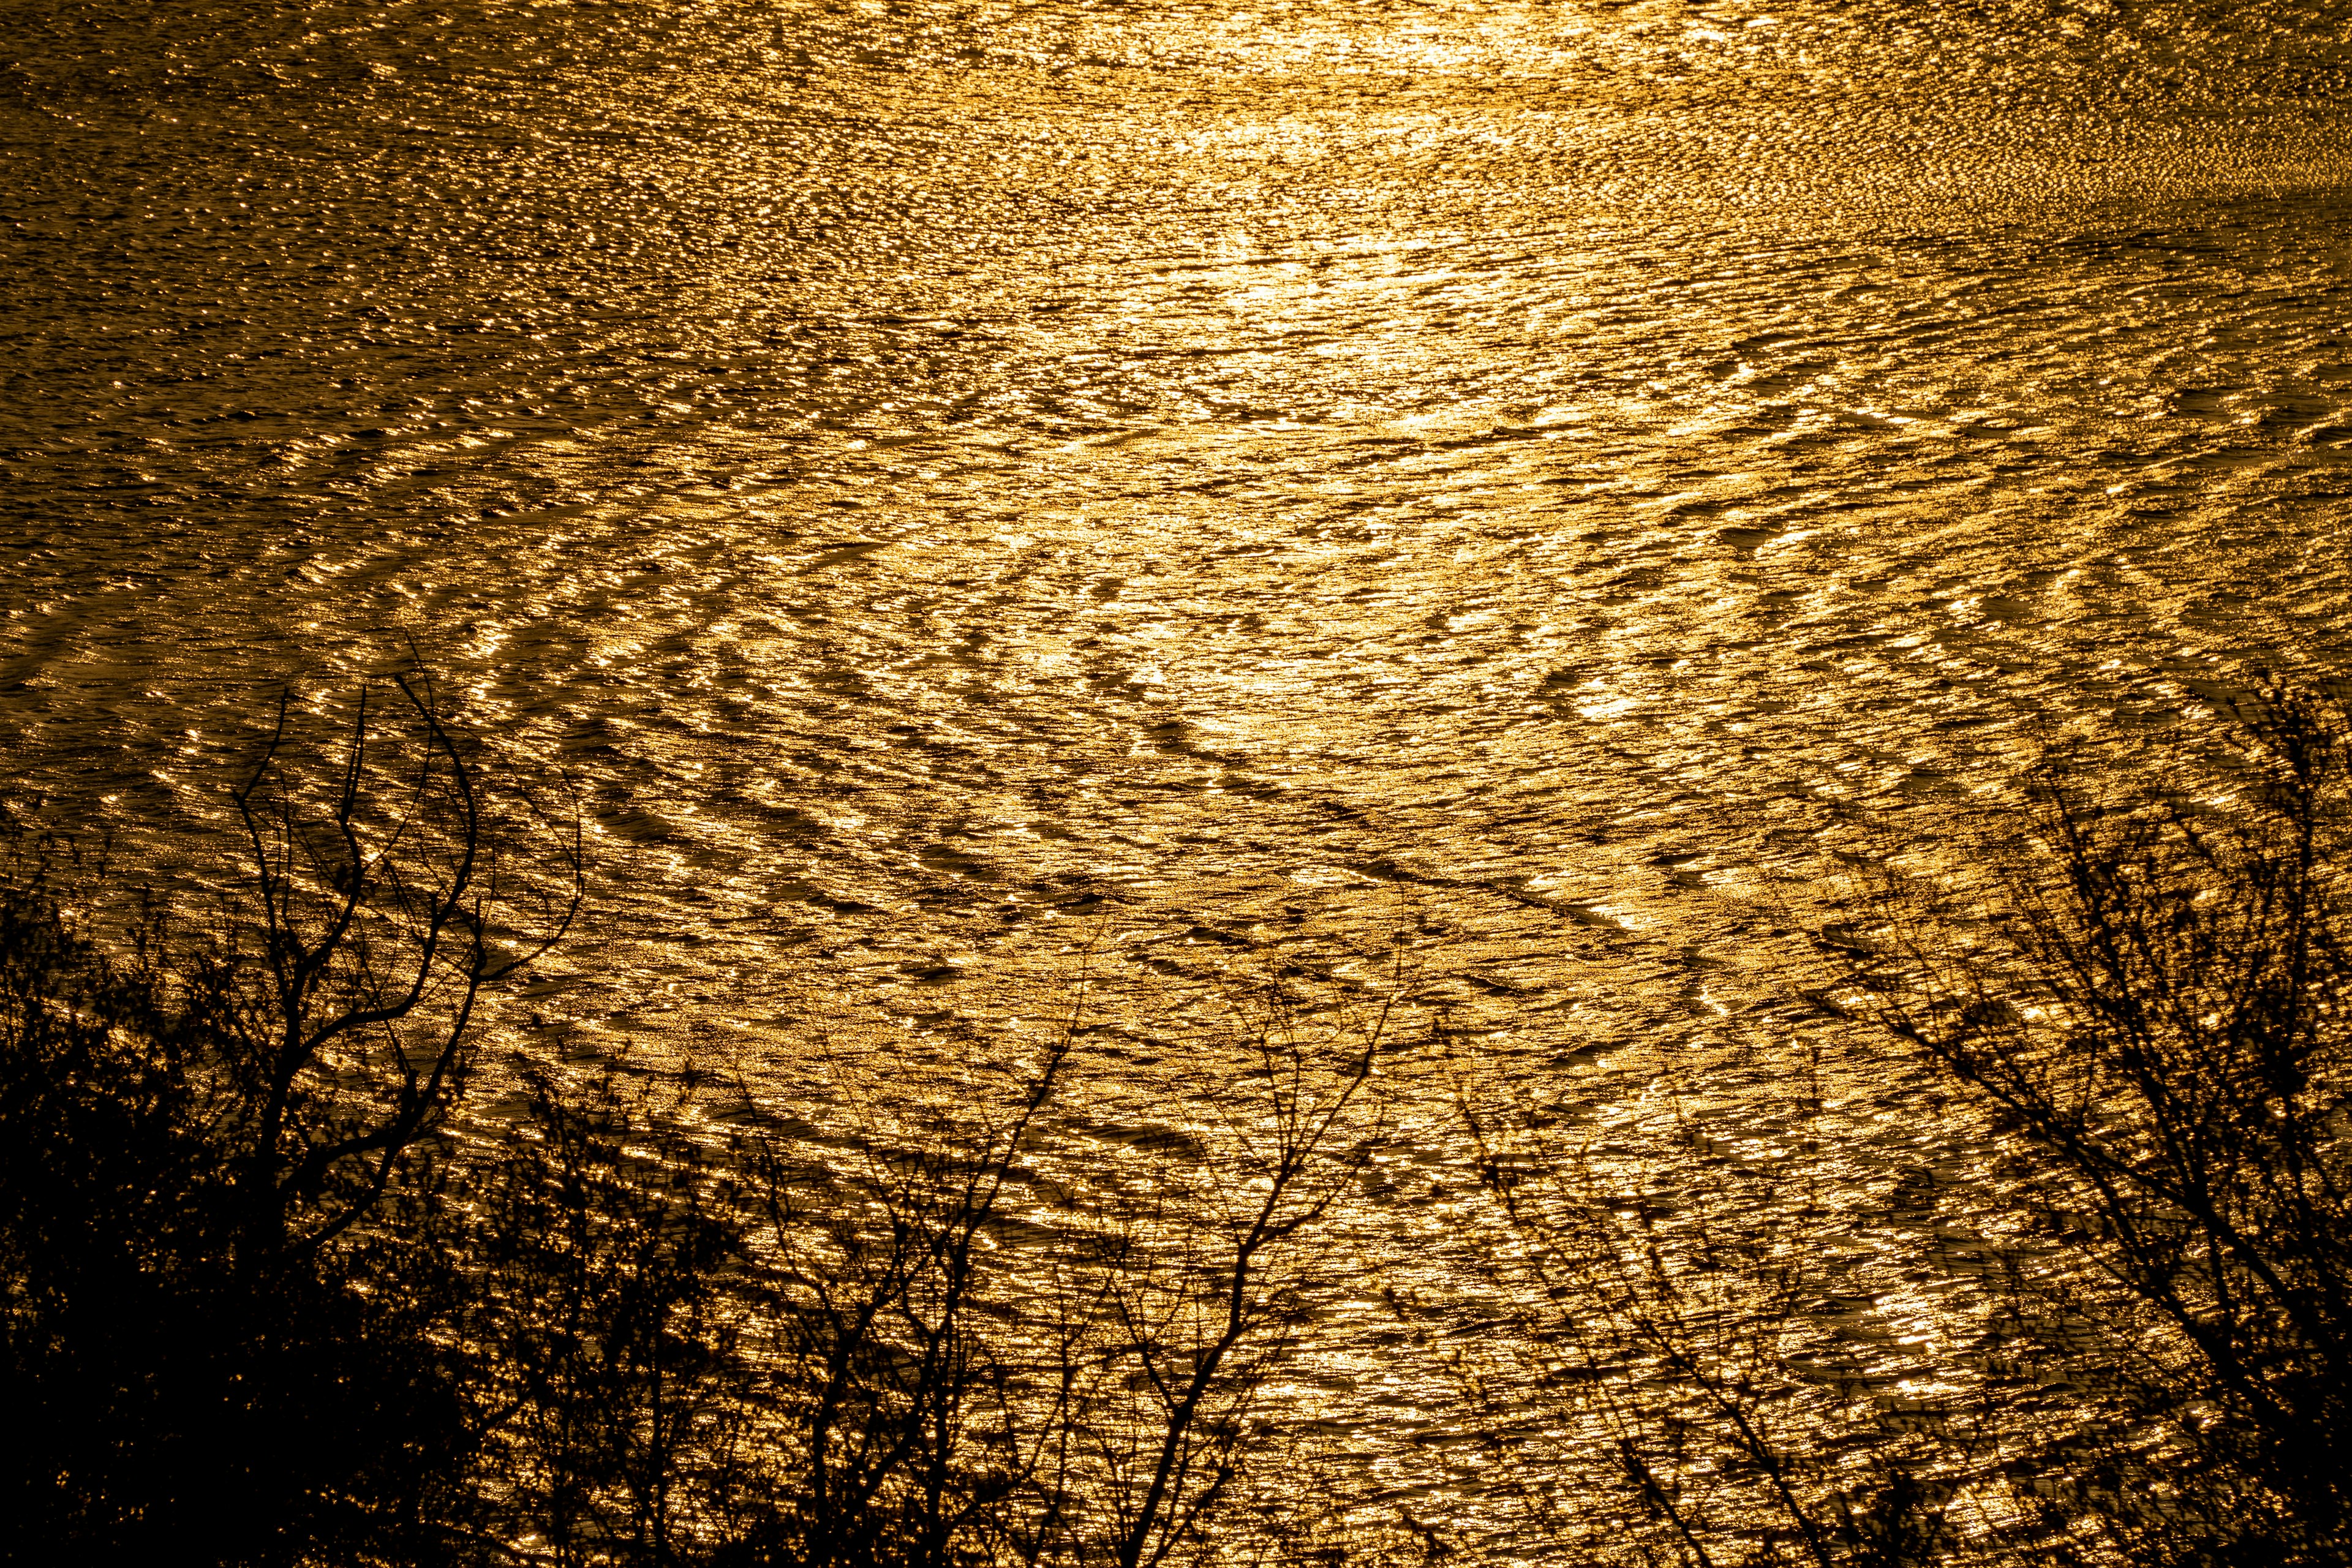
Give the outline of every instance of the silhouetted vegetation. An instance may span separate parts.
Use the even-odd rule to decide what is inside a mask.
[[[1777,1148],[1734,1160],[1671,1105],[1653,1110],[1647,1158],[1681,1157],[1676,1192],[1654,1194],[1623,1132],[1522,1102],[1464,1103],[1509,1245],[1495,1250],[1535,1365],[1515,1379],[1462,1357],[1463,1385],[1515,1464],[1512,1485],[1536,1521],[1592,1556],[1590,1501],[1612,1491],[1643,1529],[1618,1550],[1646,1560],[1707,1564],[2050,1562],[2206,1564],[2336,1564],[2352,1554],[2346,1509],[2347,1306],[2352,1306],[2351,920],[2343,886],[2352,724],[2332,699],[2279,685],[2223,718],[2230,743],[2127,798],[2093,796],[2056,768],[2036,779],[2030,832],[1996,851],[1992,893],[1949,895],[1882,868],[1830,947],[1862,1069],[1893,1081],[1929,1068],[1952,1100],[1951,1138],[2000,1152],[1978,1180],[1979,1221],[1914,1226],[1920,1262],[1975,1286],[1975,1336],[1901,1379],[1854,1332],[1841,1259],[1857,1216],[1822,1211],[1803,1188],[1826,1160],[1817,1077],[1798,1073],[1785,1104],[1749,1106],[1750,1131]],[[1934,1174],[1922,1169],[1891,1204],[1932,1208]]]
[[[473,1014],[480,994],[560,936],[578,906],[578,851],[511,792],[491,793],[423,696],[404,683],[398,725],[361,710],[320,792],[287,763],[287,709],[234,803],[249,847],[246,918],[182,945],[152,909],[135,915],[123,943],[103,948],[64,910],[52,863],[25,845],[0,902],[0,1278],[5,1278],[5,1380],[38,1458],[12,1471],[11,1546],[18,1559],[278,1562],[421,1552],[459,1506],[473,1435],[465,1363],[435,1338],[465,1289],[430,1205],[440,1162],[435,1142],[468,1076]],[[551,855],[553,879],[518,875],[525,846]]]
[[[577,833],[448,726],[422,686],[399,685],[388,713],[360,705],[329,755],[304,748],[287,709],[232,800],[246,861],[220,919],[188,930],[136,901],[103,926],[78,902],[121,881],[69,842],[18,835],[0,895],[0,1375],[34,1459],[9,1472],[5,1554],[20,1562],[706,1563],[712,1568],[1435,1559],[1449,1542],[1407,1512],[1383,1535],[1250,1468],[1291,1442],[1259,1401],[1298,1341],[1319,1228],[1386,1135],[1372,1083],[1390,1023],[1313,1024],[1277,994],[1241,1001],[1205,1077],[1223,1131],[1156,1136],[1074,1163],[1041,1130],[1069,1097],[1078,1013],[992,1066],[992,1089],[885,1089],[888,1065],[827,1058],[848,1107],[820,1149],[784,1136],[744,1084],[689,1069],[518,1061],[495,1117],[476,1093],[480,1005],[571,928],[583,886]],[[1832,1153],[1818,1058],[1805,1058],[1737,1155],[1669,1097],[1630,1110],[1464,1100],[1496,1226],[1479,1331],[1421,1343],[1456,1368],[1464,1416],[1495,1459],[1484,1489],[1578,1560],[1861,1566],[1998,1561],[2284,1565],[2345,1560],[2350,973],[2340,871],[2352,725],[2333,702],[2280,688],[2234,719],[2235,745],[2192,782],[2096,803],[2053,773],[1990,907],[1885,874],[1835,942],[1859,1060],[1949,1097],[1952,1135],[1998,1152],[1970,1222],[1932,1220],[1934,1173],[1905,1173],[1887,1197],[1923,1267],[1968,1284],[1971,1334],[1937,1350],[1860,1347],[1851,1215],[1822,1202],[1809,1174]],[[1407,1320],[1454,1326],[1460,1303],[1433,1302]]]
[[[2042,1313],[2090,1348],[2074,1352],[2130,1420],[2096,1455],[2105,1485],[2075,1495],[2138,1563],[2320,1563],[2352,1555],[2352,917],[2343,876],[2352,800],[2352,725],[2337,701],[2277,684],[2231,718],[2241,742],[2231,772],[2192,792],[2186,778],[2137,799],[2098,803],[2053,775],[2038,796],[2050,875],[2011,879],[2000,961],[1958,968],[1925,951],[1926,984],[1889,1000],[1881,1020],[1990,1103],[2028,1152],[2021,1178],[2038,1226],[2082,1265]]]
[[[1075,1014],[994,1099],[869,1100],[847,1152],[811,1163],[768,1132],[740,1087],[611,1062],[583,1079],[529,1061],[503,1121],[468,1107],[479,1004],[565,933],[582,902],[578,834],[452,731],[422,686],[402,683],[390,718],[362,701],[332,755],[303,748],[284,707],[256,769],[231,796],[247,845],[238,891],[214,929],[177,931],[148,907],[115,934],[72,912],[77,888],[108,890],[104,867],[74,867],[71,846],[20,837],[0,897],[0,1377],[39,1458],[10,1475],[10,1561],[825,1564],[1072,1562],[1153,1566],[1205,1542],[1253,1442],[1251,1397],[1293,1343],[1299,1308],[1286,1270],[1378,1126],[1363,1100],[1383,1030],[1303,1032],[1289,1009],[1236,1015],[1223,1144],[1175,1142],[1059,1198],[1055,1228],[1005,1213],[1006,1192],[1040,1185],[1025,1164],[1035,1122],[1066,1084]],[[1042,1258],[1000,1245],[1024,1227],[1045,1237]]]
[[[1517,1097],[1461,1102],[1497,1226],[1485,1253],[1495,1289],[1493,1343],[1446,1351],[1473,1423],[1496,1455],[1497,1489],[1538,1533],[1580,1560],[1706,1564],[1888,1565],[1948,1561],[1961,1531],[1945,1514],[1955,1495],[1989,1473],[1972,1398],[1905,1394],[1883,1346],[1856,1342],[1855,1217],[1809,1191],[1829,1150],[1817,1063],[1806,1061],[1780,1106],[1743,1105],[1744,1152],[1736,1158],[1672,1099],[1614,1122],[1566,1119]],[[1402,1302],[1412,1322],[1443,1322],[1445,1303]]]

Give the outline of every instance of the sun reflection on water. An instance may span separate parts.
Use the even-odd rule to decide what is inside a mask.
[[[207,772],[250,734],[252,691],[345,679],[411,634],[517,754],[570,772],[604,848],[603,933],[534,999],[583,1037],[713,1034],[784,1103],[811,1092],[778,975],[825,977],[920,1037],[1046,1016],[1073,927],[1108,920],[1106,1043],[1091,1065],[1100,1108],[1181,1087],[1183,1053],[1157,1039],[1252,966],[1361,1001],[1375,958],[1414,953],[1421,1022],[1442,1013],[1495,1089],[1598,1119],[1619,1196],[1721,1190],[1670,1130],[1677,1103],[1739,1165],[1808,1173],[1856,1241],[1822,1242],[1847,1283],[1821,1318],[1881,1345],[1872,1375],[1924,1399],[1979,1305],[1921,1261],[1936,1235],[1893,1211],[1899,1168],[1948,1166],[1965,1193],[1990,1158],[1865,1057],[1840,1056],[1810,1150],[1786,1124],[1791,1065],[1832,1026],[1790,999],[1782,920],[1873,835],[1957,859],[1974,810],[1997,811],[2054,738],[2127,754],[2253,662],[2328,663],[2346,626],[2340,30],[2284,14],[2104,16],[2070,31],[1895,5],[730,5],[623,18],[457,6],[298,39],[250,17],[97,94],[66,54],[26,63],[26,90],[60,108],[26,231],[70,233],[91,203],[130,204],[120,256],[26,267],[0,287],[32,325],[6,411],[21,458],[0,714],[27,779],[128,833],[219,819]],[[1450,1080],[1432,1059],[1401,1060],[1388,1188],[1349,1207],[1336,1234],[1328,1311],[1291,1381],[1269,1391],[1337,1425],[1347,1461],[1436,1510],[1476,1518],[1492,1483],[1364,1279],[1477,1294],[1464,1240],[1484,1225]],[[1779,1207],[1740,1222],[1825,1237],[1837,1228]],[[173,769],[131,767],[157,736],[194,748]]]

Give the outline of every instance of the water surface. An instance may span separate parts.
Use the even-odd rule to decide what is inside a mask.
[[[281,683],[330,691],[421,649],[472,727],[577,788],[597,847],[595,921],[504,1031],[529,1050],[631,1036],[747,1062],[778,1097],[809,1093],[807,991],[978,1039],[1052,1013],[1082,945],[1102,948],[1087,1100],[1068,1131],[1178,1119],[1211,978],[1291,971],[1334,994],[1377,994],[1407,955],[1420,1026],[1439,1008],[1491,1067],[1548,1096],[1677,1070],[1709,1118],[1762,1133],[1806,1029],[1769,934],[1864,835],[1937,851],[2053,744],[2119,755],[2187,727],[2263,665],[2342,673],[2352,471],[2352,47],[2332,5],[1543,5],[289,4],[0,7],[0,137],[7,142],[0,363],[0,724],[18,787],[180,866]],[[1351,1224],[1367,1257],[1453,1212],[1443,1073],[1399,1069],[1413,1177]],[[1884,1082],[1845,1087],[1856,1194],[1950,1153]],[[1402,1395],[1356,1409],[1370,1306],[1336,1318],[1329,1407],[1404,1474],[1393,1438],[1433,1415]]]

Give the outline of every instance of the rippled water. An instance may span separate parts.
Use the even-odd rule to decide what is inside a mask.
[[[597,922],[535,1005],[554,1031],[725,1041],[789,1093],[804,1031],[780,976],[845,987],[934,1031],[1047,1006],[1081,942],[1108,945],[1099,1092],[1145,1103],[1184,1083],[1157,1011],[1226,963],[1372,988],[1398,949],[1493,1064],[1541,1087],[1597,1059],[1717,1061],[1692,1092],[1731,1125],[1785,1072],[1795,1026],[1763,928],[1864,828],[1929,844],[2055,741],[2129,749],[2267,664],[2343,670],[2352,468],[2352,32],[2336,5],[1544,5],[317,4],[0,5],[5,616],[0,727],[22,786],[134,835],[218,818],[222,774],[286,679],[318,690],[422,648],[479,730],[576,780],[599,843]],[[1937,1133],[1860,1080],[1849,1113],[1891,1161],[1933,1155]]]

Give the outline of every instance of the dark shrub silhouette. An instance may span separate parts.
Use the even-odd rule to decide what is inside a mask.
[[[522,1064],[527,1102],[514,1127],[461,1170],[454,1184],[470,1217],[452,1248],[472,1288],[462,1332],[475,1350],[467,1394],[487,1423],[478,1459],[483,1522],[506,1547],[551,1564],[691,1563],[740,1527],[758,1476],[745,1468],[767,1378],[744,1344],[746,1201],[737,1147],[709,1148],[687,1126],[698,1084],[667,1082],[611,1067],[565,1091],[540,1066]]]
[[[443,1231],[437,1136],[465,1082],[477,997],[561,935],[579,900],[577,843],[541,833],[539,879],[518,880],[510,861],[521,834],[540,827],[527,804],[496,801],[425,697],[403,681],[397,725],[360,709],[322,792],[289,766],[286,705],[259,765],[233,797],[248,838],[250,906],[233,910],[224,930],[176,944],[152,909],[134,914],[124,942],[103,946],[63,908],[50,855],[22,842],[0,896],[0,1371],[35,1459],[12,1468],[8,1552],[20,1562],[442,1559],[467,1520],[467,1470],[478,1430],[462,1350],[436,1331],[466,1291]],[[544,924],[519,947],[509,940],[519,894]]]
[[[245,895],[212,931],[177,931],[134,900],[118,933],[72,911],[108,876],[20,833],[0,886],[0,1395],[31,1447],[7,1473],[0,1555],[23,1563],[727,1564],[1158,1564],[1217,1552],[1264,1563],[1347,1560],[1347,1527],[1236,1517],[1250,1462],[1280,1437],[1255,1405],[1307,1310],[1297,1263],[1382,1127],[1368,1086],[1387,1025],[1316,1031],[1276,997],[1202,1060],[1228,1137],[1167,1132],[1139,1164],[1038,1172],[1042,1122],[1065,1102],[1076,1015],[984,1102],[867,1106],[821,1162],[798,1163],[736,1086],[610,1063],[582,1079],[522,1063],[520,1109],[496,1124],[466,1109],[479,1000],[566,932],[581,900],[577,833],[475,754],[410,683],[386,715],[361,707],[323,763],[280,721],[234,801],[246,835]],[[2347,1560],[2352,1306],[2352,947],[2343,887],[2352,723],[2333,701],[2279,687],[2235,717],[2235,746],[2188,784],[2097,803],[2054,773],[2037,785],[2036,843],[2002,862],[2007,895],[1964,949],[1948,911],[1894,878],[1875,884],[1877,929],[1841,942],[1852,1008],[2001,1129],[2015,1212],[1969,1250],[2009,1281],[2006,1317],[1973,1350],[1981,1408],[1898,1408],[1836,1373],[1818,1321],[1836,1281],[1801,1243],[1738,1218],[1790,1173],[1722,1160],[1696,1122],[1668,1129],[1707,1175],[1676,1194],[1632,1190],[1628,1154],[1525,1104],[1498,1120],[1466,1104],[1513,1288],[1487,1302],[1543,1350],[1463,1383],[1503,1465],[1487,1484],[1580,1556],[1850,1567],[1982,1560],[2304,1565]],[[2076,1391],[2071,1430],[2011,1419],[2050,1382]],[[1783,1142],[1808,1150],[1821,1096],[1797,1078]],[[1442,1553],[1444,1538],[1406,1514],[1412,1555]]]
[[[636,1073],[625,1057],[582,1079],[524,1061],[520,1108],[497,1123],[467,1105],[479,1000],[566,933],[581,904],[578,832],[495,771],[439,717],[421,682],[399,682],[389,716],[362,699],[333,755],[310,753],[281,710],[258,764],[232,796],[247,843],[240,892],[212,931],[175,931],[146,909],[107,942],[68,906],[121,893],[94,868],[67,898],[69,847],[22,837],[0,893],[0,1386],[37,1458],[8,1473],[0,1555],[26,1563],[777,1564],[1157,1563],[1202,1549],[1262,1429],[1251,1398],[1293,1342],[1300,1311],[1288,1271],[1376,1131],[1360,1109],[1384,1025],[1325,1038],[1279,1005],[1241,1024],[1226,1147],[1171,1152],[1139,1184],[1109,1183],[1050,1227],[1007,1213],[1008,1192],[1037,1209],[1032,1132],[1066,1085],[1076,1014],[992,1104],[869,1108],[847,1158],[798,1165],[749,1112],[714,1110],[698,1075]],[[998,1238],[1022,1230],[1050,1237],[1046,1262],[999,1254]]]
[[[2080,1264],[2066,1299],[2045,1314],[2098,1332],[2092,1361],[2144,1436],[2102,1458],[2120,1481],[2096,1506],[2138,1562],[2336,1563],[2352,1554],[2352,910],[2345,879],[2352,808],[2352,724],[2339,701],[2275,683],[2229,717],[2236,742],[2227,771],[2197,791],[2187,777],[2133,799],[2100,802],[2053,773],[2036,795],[2049,873],[2010,877],[2001,960],[1958,970],[1935,946],[1909,943],[1931,984],[1884,1008],[1880,1019],[1996,1109],[2025,1147],[2035,1219]]]
[[[0,890],[0,1278],[5,1284],[0,1377],[23,1447],[9,1474],[7,1552],[14,1561],[300,1562],[315,1554],[427,1554],[416,1530],[426,1515],[446,1512],[467,1443],[463,1395],[417,1329],[448,1283],[445,1264],[415,1236],[403,1245],[356,1239],[334,1252],[249,1254],[241,1150],[216,1134],[244,1109],[223,1077],[236,1048],[209,1025],[219,997],[190,998],[145,957],[113,958],[79,933],[38,879]]]
[[[2335,699],[2276,683],[2224,718],[2220,744],[2128,797],[2095,796],[2055,768],[2034,780],[2028,833],[1977,846],[1996,893],[1950,896],[1885,872],[1864,883],[1865,915],[1824,944],[1839,984],[1815,990],[1864,1026],[1851,1045],[1887,1076],[1924,1069],[1960,1100],[1953,1113],[2008,1151],[1987,1194],[2009,1205],[1942,1266],[1972,1271],[1996,1303],[1962,1363],[1934,1370],[1977,1392],[1921,1405],[1856,1395],[1818,1321],[1837,1292],[1834,1230],[1814,1254],[1801,1196],[1819,1092],[1746,1103],[1751,1138],[1767,1123],[1791,1158],[1767,1170],[1724,1155],[1699,1124],[1677,1121],[1641,1146],[1521,1098],[1463,1101],[1503,1237],[1495,1271],[1527,1354],[1499,1370],[1454,1352],[1468,1403],[1508,1462],[1501,1487],[1538,1526],[1591,1559],[1842,1565],[1987,1562],[2315,1565],[2352,1560],[2352,955],[2346,828],[2352,824],[2352,720]],[[1681,1187],[1654,1194],[1645,1159],[1673,1162]],[[1446,1321],[1440,1302],[1407,1312],[1413,1322]]]
[[[1476,1150],[1495,1233],[1483,1253],[1495,1290],[1479,1307],[1507,1353],[1482,1355],[1475,1340],[1428,1344],[1454,1370],[1469,1422],[1499,1461],[1490,1490],[1568,1559],[1597,1563],[1682,1563],[1700,1568],[1887,1568],[1948,1561],[1961,1535],[1946,1515],[1959,1481],[1983,1477],[1970,1411],[1904,1411],[1880,1395],[1889,1377],[1866,1375],[1829,1322],[1831,1303],[1853,1288],[1846,1254],[1854,1215],[1808,1201],[1809,1166],[1827,1143],[1817,1063],[1789,1076],[1786,1103],[1750,1092],[1738,1107],[1745,1139],[1778,1148],[1732,1158],[1673,1102],[1673,1085],[1612,1082],[1625,1101],[1653,1090],[1663,1105],[1642,1128],[1581,1126],[1515,1096],[1464,1093],[1459,1110]],[[1424,1330],[1449,1324],[1455,1302],[1401,1300],[1406,1321]],[[2006,1541],[1979,1541],[1978,1554],[1999,1560]]]

